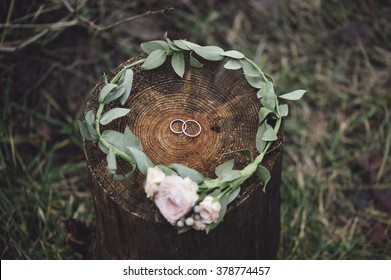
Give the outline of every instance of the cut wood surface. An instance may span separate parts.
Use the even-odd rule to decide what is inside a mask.
[[[92,257],[99,259],[263,259],[275,258],[278,246],[280,225],[279,208],[279,193],[283,136],[280,132],[278,141],[274,144],[277,148],[267,156],[263,163],[271,172],[272,177],[264,194],[262,182],[253,177],[242,186],[240,197],[230,204],[223,222],[208,234],[194,230],[178,235],[177,230],[157,214],[157,208],[151,200],[147,199],[143,187],[144,176],[137,172],[132,180],[124,183],[114,181],[107,170],[106,156],[93,142],[85,141],[85,149],[96,213],[96,230],[92,248]],[[233,151],[249,148],[256,154],[255,139],[258,126],[258,112],[261,105],[256,96],[256,90],[247,83],[241,70],[228,70],[223,67],[225,61],[217,62],[202,61],[205,67],[193,69],[187,62],[184,78],[177,76],[172,69],[169,61],[155,70],[146,71],[137,66],[133,69],[135,73],[131,95],[124,107],[131,110],[128,115],[100,129],[111,129],[123,132],[126,126],[141,140],[145,152],[155,164],[181,163],[197,170],[205,176],[215,178],[214,170],[220,163],[235,157],[237,170],[247,165],[247,158],[238,154],[226,154]],[[169,127],[171,121],[178,118],[185,120],[195,119],[203,129],[199,136],[192,138],[182,134],[174,134]],[[96,110],[98,106],[98,94],[104,83],[99,83],[95,88],[85,110]],[[119,159],[119,172],[126,174],[131,166]],[[117,67],[111,74],[109,78],[131,62],[140,58],[134,58]]]

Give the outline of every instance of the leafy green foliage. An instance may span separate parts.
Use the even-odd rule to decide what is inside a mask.
[[[112,174],[115,174],[117,169],[117,164],[115,154],[112,146],[110,146],[106,159],[107,159],[107,167],[108,171]]]
[[[112,130],[104,130],[102,134],[102,138],[106,141],[111,145],[115,147],[121,151],[125,152],[124,140],[124,136],[122,133]]]
[[[264,187],[263,189],[264,193],[266,191],[266,187],[271,177],[270,172],[269,173],[268,169],[261,165],[259,165],[255,173],[264,183]]]
[[[213,223],[204,225],[207,233],[214,228],[223,220],[227,207],[240,193],[240,185],[254,174],[260,177],[264,182],[266,186],[270,178],[269,172],[260,164],[271,146],[270,142],[277,141],[277,132],[280,126],[282,117],[288,115],[288,106],[284,104],[280,105],[274,90],[274,83],[268,79],[259,67],[241,53],[235,50],[225,51],[219,47],[213,46],[202,46],[183,40],[177,40],[171,41],[165,33],[164,37],[165,41],[159,40],[144,43],[140,46],[148,55],[146,59],[142,59],[124,68],[108,83],[101,90],[99,99],[100,105],[95,116],[93,111],[87,112],[85,121],[79,123],[81,132],[86,139],[99,140],[99,146],[102,151],[107,154],[107,167],[115,180],[122,181],[132,178],[136,167],[144,176],[154,164],[142,150],[141,141],[126,127],[124,133],[108,130],[99,135],[93,126],[96,119],[100,121],[96,123],[99,132],[99,124],[105,125],[118,118],[125,116],[131,110],[123,108],[113,108],[101,116],[104,106],[118,99],[123,106],[130,95],[132,86],[134,73],[131,67],[142,63],[141,67],[145,70],[155,69],[165,63],[166,59],[171,56],[171,65],[174,71],[182,79],[185,72],[185,53],[188,53],[191,67],[199,67],[203,66],[194,55],[194,53],[206,60],[213,61],[219,61],[226,58],[224,68],[228,70],[236,70],[243,69],[244,77],[252,87],[258,89],[257,94],[262,106],[259,112],[259,125],[256,137],[256,148],[260,154],[254,159],[251,150],[247,149],[231,152],[235,153],[241,153],[249,158],[250,162],[243,170],[234,170],[234,159],[229,160],[216,167],[217,179],[208,179],[196,170],[180,164],[174,163],[167,167],[160,164],[159,168],[165,175],[176,174],[183,178],[189,178],[199,185],[199,203],[208,196],[215,197],[216,203],[220,203],[221,207],[218,219]],[[117,167],[116,156],[120,156],[131,164],[132,170],[125,175],[116,174]],[[283,99],[298,100],[305,91],[296,91],[280,96]],[[275,122],[275,128],[268,124],[265,119],[271,114]],[[184,232],[192,228],[184,225],[178,232]]]
[[[179,175],[180,176],[183,178],[189,177],[191,180],[199,184],[200,183],[205,180],[204,176],[200,173],[197,171],[193,169],[188,167],[181,164],[174,163],[169,166],[169,167],[176,171]]]
[[[230,193],[228,199],[227,204],[229,204],[233,201],[238,197],[241,190],[240,186],[239,188],[238,186],[235,190]]]
[[[265,83],[264,79],[263,78],[259,76],[255,76],[245,75],[245,77],[248,83],[253,87],[257,89],[261,89]]]
[[[114,108],[105,113],[100,119],[100,124],[105,125],[118,118],[122,117],[126,115],[130,112],[130,109],[120,108]]]
[[[118,86],[115,84],[109,83],[105,85],[100,92],[99,97],[99,102],[102,103],[103,103],[107,95],[116,87]]]
[[[105,98],[103,102],[105,103],[103,104],[108,104],[117,99],[121,97],[125,92],[125,87],[122,83],[121,85],[117,86],[114,91],[108,94]]]
[[[268,124],[266,124],[266,129],[264,133],[263,132],[262,140],[267,142],[271,142],[277,140],[277,135],[273,127]]]
[[[305,94],[306,90],[296,90],[279,96],[279,98],[280,98],[288,100],[297,100],[301,99],[304,94]]]
[[[215,172],[216,176],[221,177],[224,171],[228,170],[232,170],[234,166],[235,160],[233,159],[231,159],[223,163],[216,167]]]
[[[205,47],[197,47],[193,48],[194,52],[196,53],[203,58],[212,61],[219,61],[223,59],[222,53],[223,55],[224,51],[224,50],[219,47],[215,46],[207,46]]]
[[[265,107],[262,107],[259,112],[259,123],[262,123],[270,113],[273,113],[273,111]]]
[[[175,52],[171,60],[171,64],[176,74],[182,79],[185,71],[185,63],[184,56],[183,52]]]
[[[192,67],[199,68],[203,67],[203,64],[196,59],[193,55],[193,52],[190,52],[190,64]]]
[[[142,43],[140,46],[143,51],[148,54],[150,54],[157,50],[161,50],[164,51],[169,49],[169,47],[168,43],[162,40],[154,40],[156,41],[151,41]]]
[[[267,81],[262,88],[258,91],[257,95],[260,99],[261,97],[261,103],[263,106],[271,111],[274,111],[276,104],[276,98],[277,100],[274,90],[273,82],[272,84],[270,81]]]
[[[243,59],[245,57],[242,53],[235,50],[229,50],[231,51],[226,51],[221,54],[222,55],[226,57],[228,57],[236,59]]]
[[[142,66],[143,69],[147,70],[151,70],[156,68],[162,65],[165,61],[167,57],[167,55],[165,51],[161,49],[157,49],[149,54]]]
[[[237,70],[241,68],[242,68],[242,64],[237,60],[233,59],[230,59],[229,61],[224,64],[224,68],[232,70]]]
[[[154,165],[150,159],[148,158],[144,152],[136,148],[132,147],[126,147],[125,149],[126,153],[132,157],[136,162],[137,167],[140,172],[144,175],[148,174],[147,173],[147,169],[150,167],[153,167]]]
[[[242,177],[242,175],[240,171],[238,170],[233,170],[225,169],[222,173],[220,177],[221,184],[222,183],[224,183],[231,182]]]
[[[128,127],[126,127],[123,136],[123,146],[126,147],[133,147],[139,150],[143,150],[142,144],[141,142],[133,133]]]
[[[263,140],[264,135],[266,131],[266,123],[262,123],[258,128],[256,136],[256,147],[258,152],[260,153],[264,152],[265,146],[266,148],[266,144],[265,140]]]
[[[120,101],[121,105],[124,105],[126,101],[129,97],[131,90],[133,82],[133,79],[134,73],[132,69],[127,69],[125,72],[124,80],[123,84],[125,88],[124,94],[122,96],[121,94]]]

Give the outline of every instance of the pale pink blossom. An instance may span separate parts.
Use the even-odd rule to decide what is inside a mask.
[[[193,226],[194,229],[197,230],[204,230],[206,226],[206,224],[201,220],[195,220]]]
[[[198,198],[197,190],[199,186],[189,178],[184,179],[176,175],[169,175],[171,176],[166,176],[160,184],[155,197],[155,203],[159,209],[161,214],[173,225],[175,225],[177,221],[186,215],[193,207]]]
[[[199,204],[200,208],[200,215],[203,222],[207,224],[212,224],[210,223],[216,222],[219,217],[219,213],[221,209],[221,205],[219,201],[214,201],[214,197],[210,196],[206,196],[203,201]]]
[[[155,196],[158,190],[160,184],[163,180],[165,178],[165,174],[156,166],[157,167],[151,167],[147,169],[147,175],[145,184],[144,188],[147,195],[147,198],[151,198]]]

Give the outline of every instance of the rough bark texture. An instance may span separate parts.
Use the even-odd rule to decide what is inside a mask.
[[[178,235],[177,230],[157,214],[157,209],[151,200],[146,198],[143,188],[144,177],[137,173],[133,180],[125,183],[115,182],[107,171],[105,156],[95,144],[85,141],[85,148],[93,197],[95,202],[96,222],[97,226],[92,248],[92,256],[97,259],[270,259],[276,257],[280,233],[279,193],[283,136],[280,132],[279,139],[275,144],[276,149],[266,157],[264,164],[271,172],[272,178],[264,193],[262,183],[254,176],[242,186],[240,197],[230,204],[224,220],[219,226],[208,234],[194,230]],[[256,96],[256,90],[249,86],[241,71],[226,70],[223,66],[225,62],[204,62],[204,68],[191,68],[187,62],[185,75],[182,79],[175,74],[168,60],[164,65],[155,70],[145,71],[136,66],[131,96],[124,107],[132,109],[127,116],[101,128],[123,131],[127,125],[142,142],[145,152],[155,164],[181,163],[196,169],[205,176],[214,177],[214,170],[217,165],[233,157],[236,161],[236,168],[243,168],[247,163],[246,158],[238,154],[225,154],[239,149],[250,148],[256,155],[255,140],[258,124],[258,114],[260,103]],[[170,121],[177,118],[186,119],[194,119],[202,125],[202,132],[198,137],[192,138],[172,133],[169,128]],[[97,108],[99,91],[104,86],[100,83],[95,88],[85,111]],[[124,173],[130,168],[126,163],[119,161],[119,170]],[[119,71],[124,65],[120,65],[111,75]]]

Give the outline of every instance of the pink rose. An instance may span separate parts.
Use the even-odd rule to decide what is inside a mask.
[[[157,167],[151,167],[147,169],[147,174],[146,181],[144,187],[145,191],[147,195],[147,198],[154,197],[158,190],[158,187],[165,177],[165,174]]]
[[[193,207],[198,198],[197,190],[199,186],[189,178],[184,179],[176,175],[169,175],[171,176],[166,176],[160,184],[155,197],[155,203],[159,209],[161,214],[173,225],[175,225],[177,221],[186,215]]]
[[[203,222],[207,224],[210,224],[217,221],[221,207],[221,205],[219,201],[214,201],[214,197],[210,196],[206,196],[204,200],[199,204],[200,208],[200,215]]]

